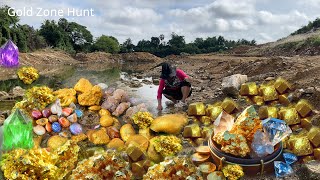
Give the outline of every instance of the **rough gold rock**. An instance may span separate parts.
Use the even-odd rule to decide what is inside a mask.
[[[204,103],[200,102],[195,102],[197,103],[191,103],[188,108],[188,114],[189,116],[196,115],[205,115],[206,111],[205,112],[205,107]]]
[[[315,148],[314,151],[314,156],[316,160],[320,160],[320,148]]]
[[[75,84],[74,89],[78,92],[83,93],[89,90],[93,87],[89,80],[85,79],[86,78],[82,78]]]
[[[237,109],[238,109],[238,105],[233,100],[229,98],[225,98],[221,105],[221,106],[226,113],[230,114]]]
[[[64,106],[68,106],[72,103],[76,103],[77,102],[76,95],[76,90],[75,90],[71,88],[63,88],[65,89],[60,89],[56,91],[53,92],[53,93],[56,97],[60,99],[61,106],[66,107]]]
[[[241,85],[240,91],[240,95],[245,96],[250,96],[248,95],[253,96],[258,95],[258,88],[255,82],[247,82],[249,83],[245,83]]]
[[[262,106],[264,104],[264,100],[262,96],[255,96],[251,97],[252,102],[257,105]]]
[[[112,139],[109,143],[108,142],[107,148],[112,149],[116,149],[120,150],[120,149],[124,148],[125,144],[124,143],[121,139],[117,138]]]
[[[143,160],[141,161],[139,161],[131,164],[131,170],[133,174],[136,178],[140,178],[144,176],[143,175],[147,172],[146,171],[143,166],[144,162]]]
[[[139,134],[147,138],[147,139],[151,139],[152,137],[150,130],[150,128],[146,128],[144,129],[139,129]]]
[[[147,156],[148,154],[149,159],[157,163],[161,162],[161,160],[162,162],[164,158],[165,157],[161,156],[161,154],[157,152],[155,148],[156,142],[155,142],[157,138],[152,138],[149,142],[150,145],[149,146],[147,152]]]
[[[300,123],[301,121],[299,116],[298,113],[295,108],[282,108],[281,110],[280,108],[279,115],[279,119],[281,119],[285,121],[288,125],[292,125]]]
[[[288,98],[288,94],[281,94],[283,95],[279,95],[278,100],[279,98],[279,102],[283,105],[287,106],[291,103],[290,102]]]
[[[270,101],[277,100],[278,98],[278,94],[274,86],[265,86],[262,90],[262,95],[264,99],[264,101]]]
[[[278,78],[277,79],[274,84],[274,86],[279,93],[279,94],[283,94],[284,93],[291,88],[291,86],[288,81],[287,81],[284,79],[280,77]]]
[[[278,109],[275,107],[263,106],[259,108],[259,113],[258,111],[259,117],[259,118],[263,120],[263,119],[267,119],[269,117],[277,118],[278,116]]]
[[[103,115],[105,116],[101,116],[100,119],[100,125],[104,127],[108,127],[112,125],[114,121],[113,117],[109,115]]]
[[[309,130],[312,128],[312,123],[311,119],[312,121],[311,117],[305,117],[307,118],[302,118],[301,121],[301,126],[306,129]]]
[[[293,152],[295,155],[300,156],[308,155],[313,153],[313,149],[312,146],[309,141],[307,137],[303,136],[305,137],[290,138],[289,143],[290,148]]]
[[[120,130],[120,135],[122,140],[126,142],[129,138],[131,136],[136,134],[134,129],[131,124],[126,124],[122,126]]]
[[[211,118],[208,116],[201,116],[200,119],[201,123],[206,126],[213,124],[212,123]]]
[[[132,145],[132,144],[128,147],[127,147],[126,151],[128,155],[131,159],[131,160],[136,161],[141,157],[145,154],[144,153],[140,148],[135,145]]]
[[[95,86],[89,90],[86,91],[78,96],[78,101],[80,105],[84,106],[88,106],[99,105],[100,102],[102,97],[102,92],[100,87],[96,85],[97,86]]]
[[[176,134],[180,133],[183,127],[187,122],[187,118],[185,115],[181,114],[168,114],[156,118],[152,123],[150,127],[150,129],[156,132],[164,132],[170,134]]]
[[[108,144],[110,140],[109,136],[107,134],[107,130],[104,128],[99,129],[101,130],[95,130],[91,133],[88,135],[89,141],[90,141],[95,144],[97,145],[104,144]]]
[[[138,135],[131,135],[126,142],[125,145],[128,146],[133,143],[136,144],[138,144],[139,148],[144,151],[147,151],[149,144],[149,140],[145,137],[141,135],[137,134]]]
[[[320,145],[320,127],[314,127],[316,126],[312,127],[308,133],[308,138],[315,147],[319,147]]]
[[[101,106],[95,105],[94,106],[90,106],[88,109],[92,111],[99,111],[101,108]]]
[[[42,119],[38,119],[36,122],[36,124],[43,126],[47,124],[49,120],[46,118],[40,118]]]
[[[189,138],[194,138],[201,137],[201,129],[198,124],[190,124],[192,125],[188,125],[184,127],[183,136]]]
[[[104,109],[102,109],[99,111],[99,115],[102,116],[107,115],[111,115],[111,114],[108,110]]]
[[[47,144],[48,147],[54,150],[55,149],[56,149],[64,145],[68,140],[67,138],[59,136],[60,135],[55,135],[53,136],[52,136],[48,139]]]
[[[206,116],[210,117],[212,121],[216,121],[214,120],[219,116],[222,111],[223,110],[221,106],[209,105],[208,106],[206,110]]]
[[[305,99],[301,99],[296,105],[295,108],[301,117],[305,117],[307,116],[312,112],[313,108],[311,104],[306,100]]]
[[[74,142],[79,142],[87,139],[88,138],[86,134],[82,133],[78,135],[76,135],[71,137],[71,140],[76,141]]]

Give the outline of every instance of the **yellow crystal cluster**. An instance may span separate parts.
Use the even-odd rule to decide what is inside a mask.
[[[242,167],[239,165],[236,164],[232,165],[228,165],[224,167],[223,167],[222,171],[225,177],[229,180],[237,180],[241,178],[241,177],[245,175],[244,174]]]
[[[154,120],[153,115],[149,112],[137,112],[132,118],[133,122],[138,125],[140,129],[144,129],[149,127],[153,121]]]
[[[53,94],[53,90],[46,86],[42,86],[38,87],[36,86],[29,89],[27,90],[25,95],[25,99],[29,102],[33,104],[35,108],[43,109],[44,108],[48,105],[54,102],[55,98],[55,97]]]
[[[155,137],[154,140],[154,146],[155,150],[163,156],[163,157],[175,155],[177,153],[182,150],[181,140],[177,137],[172,135],[164,136],[166,135],[160,135],[162,136]]]
[[[132,176],[132,172],[130,170],[129,162],[126,162],[121,156],[121,154],[113,150],[109,150],[98,153],[93,156],[78,163],[77,167],[73,170],[71,175],[69,179],[118,179],[122,180],[127,179],[129,180]]]
[[[38,70],[32,67],[24,67],[20,68],[17,72],[17,74],[20,80],[21,80],[26,84],[30,84],[39,78]]]
[[[186,157],[182,157],[178,156],[180,157],[173,157],[166,160],[158,164],[152,165],[154,166],[149,167],[148,171],[143,177],[144,180],[165,179],[193,179],[200,180],[204,179],[199,174],[197,167],[191,162],[190,158]]]
[[[56,91],[53,92],[53,93],[56,97],[60,99],[61,105],[62,106],[68,106],[72,103],[76,103],[77,102],[76,95],[76,90],[75,90],[72,88],[63,88],[65,89],[60,89]]]
[[[220,132],[215,135],[214,134],[213,140],[219,144],[221,145],[221,150],[224,152],[229,153],[233,155],[243,157],[247,156],[250,152],[250,149],[247,143],[247,141],[245,137],[243,135],[239,134],[233,134],[228,131],[224,131],[226,132]]]
[[[234,125],[230,132],[234,134],[236,134],[243,135],[249,143],[251,143],[253,139],[254,135],[256,131],[262,129],[262,125],[258,115],[253,106],[250,106],[244,110],[238,117],[236,120]]]
[[[67,174],[71,172],[74,167],[78,159],[79,146],[71,141],[69,141],[61,147],[54,151],[49,151],[44,148],[26,150],[24,149],[16,149],[6,154],[4,154],[1,163],[1,169],[4,173],[5,178],[10,179],[19,179],[23,180],[36,179],[52,179],[57,180],[65,178]]]

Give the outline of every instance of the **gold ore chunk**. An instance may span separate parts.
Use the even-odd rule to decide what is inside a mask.
[[[301,117],[305,117],[309,115],[312,111],[313,107],[312,106],[307,100],[303,99],[302,99],[296,104],[295,108]]]
[[[194,115],[205,115],[206,111],[205,112],[205,107],[204,103],[200,102],[195,102],[197,103],[191,103],[188,108],[188,114],[189,116]]]
[[[247,82],[249,83],[245,83],[241,85],[240,91],[240,95],[245,96],[247,96],[252,95],[250,96],[258,95],[258,88],[255,82]]]

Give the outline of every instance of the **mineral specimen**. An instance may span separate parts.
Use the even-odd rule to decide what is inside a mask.
[[[1,161],[1,169],[4,173],[5,178],[10,179],[55,179],[60,180],[65,179],[66,175],[70,173],[78,159],[79,146],[76,144],[69,141],[62,146],[53,151],[49,151],[45,148],[33,149],[30,150],[18,149],[11,151],[7,154],[4,155]]]
[[[219,133],[214,135],[213,140],[222,146],[221,149],[224,152],[229,153],[236,156],[244,157],[249,154],[250,150],[250,149],[244,136],[240,134],[232,134],[228,131],[224,131],[226,132],[219,132]]]
[[[71,133],[74,135],[78,135],[82,133],[82,126],[81,125],[77,123],[72,123],[74,124],[71,124],[69,128]]]
[[[149,140],[145,137],[141,135],[137,134],[138,135],[134,134],[136,135],[131,135],[127,140],[125,144],[125,145],[129,146],[130,144],[134,144],[138,146],[141,150],[146,151],[147,151],[149,144]]]
[[[200,164],[199,167],[201,173],[205,176],[212,172],[214,172],[216,169],[216,165],[210,162],[207,162]]]
[[[269,118],[262,121],[264,133],[265,131],[268,135],[270,141],[274,146],[292,133],[292,131],[289,126],[287,126],[285,122],[282,120],[277,119],[273,118]]]
[[[181,140],[177,137],[172,135],[167,136],[163,135],[159,136],[158,136],[154,138],[153,139],[154,143],[154,147],[156,151],[162,155],[163,157],[175,155],[177,153],[182,150]]]
[[[289,147],[293,152],[295,154],[298,156],[308,155],[313,153],[313,149],[311,144],[307,137],[303,136],[305,137],[290,137],[289,142]]]
[[[236,110],[238,109],[238,105],[231,99],[229,98],[225,98],[221,105],[221,106],[223,109],[223,110],[229,114],[230,114]]]
[[[55,123],[52,123],[52,128],[53,132],[57,132],[56,133],[60,132],[62,128],[61,129],[61,125],[57,122],[53,122]]]
[[[215,121],[214,124],[214,129],[213,131],[215,135],[218,133],[222,132],[223,133],[225,131],[230,131],[232,128],[234,124],[234,117],[230,115],[224,111],[222,111]]]
[[[140,129],[144,129],[149,127],[153,121],[154,120],[153,115],[149,112],[137,112],[137,113],[133,115],[132,119],[134,123],[138,125]]]
[[[68,140],[67,138],[59,136],[60,135],[53,135],[55,136],[51,136],[48,140],[47,143],[47,147],[53,149],[53,150],[58,148],[64,145]]]
[[[108,127],[112,125],[114,121],[114,120],[111,115],[103,115],[105,116],[101,116],[100,119],[100,125],[104,127]]]
[[[29,149],[33,147],[33,138],[32,131],[33,127],[32,125],[32,121],[26,116],[18,109],[17,109],[4,121],[3,130],[3,143],[2,145],[4,150],[9,150],[17,148]]]
[[[260,158],[264,157],[269,154],[272,154],[274,151],[274,147],[270,141],[268,136],[267,133],[263,133],[263,132],[259,130],[254,134],[254,138],[251,144],[251,147],[252,151],[250,155],[252,156],[250,157],[260,157]]]
[[[131,136],[135,134],[136,134],[134,129],[131,124],[126,124],[122,126],[120,130],[120,134],[121,138],[123,141],[127,141],[129,138]]]
[[[278,114],[278,109],[275,107],[265,106],[263,106],[259,108],[259,118],[263,120],[264,119],[266,119],[270,117],[275,118],[277,118]]]
[[[262,91],[262,95],[264,99],[264,101],[270,101],[277,100],[278,98],[278,94],[274,86],[265,86],[261,89]]]
[[[169,158],[166,160],[158,164],[156,164],[152,166],[148,169],[148,171],[143,177],[144,180],[165,179],[195,179],[200,180],[204,179],[200,176],[200,173],[196,166],[192,163],[188,157],[182,157],[178,156],[178,157]]]
[[[320,148],[315,148],[314,151],[314,155],[315,159],[319,161],[320,159]]]
[[[14,67],[19,65],[19,51],[17,46],[10,40],[8,40],[0,49],[0,62],[2,66],[7,67]]]
[[[188,114],[189,116],[196,115],[205,115],[206,111],[205,113],[205,107],[204,103],[200,102],[195,102],[197,103],[191,103],[188,108]]]
[[[118,117],[124,113],[130,106],[131,105],[130,102],[124,102],[120,103],[112,114],[113,115],[117,117]]]
[[[236,164],[232,165],[227,165],[224,167],[223,167],[222,171],[225,177],[229,180],[235,180],[240,179],[243,175],[244,177],[244,173],[242,167],[239,165]]]
[[[128,180],[132,178],[132,173],[130,170],[129,162],[127,162],[122,158],[121,154],[113,150],[108,150],[104,152],[96,154],[88,159],[84,159],[83,161],[79,162],[77,166],[72,172],[70,179],[111,179]]]
[[[80,105],[84,106],[88,106],[99,105],[100,100],[101,102],[102,95],[101,88],[97,85],[91,88],[91,89],[86,91],[78,96],[78,101]]]
[[[284,79],[280,77],[278,78],[277,79],[274,84],[274,86],[279,93],[279,94],[283,94],[284,93],[288,90],[291,89],[291,84],[289,84],[289,82]]]
[[[21,80],[26,84],[30,84],[39,78],[38,70],[32,67],[22,67],[21,69],[20,67],[17,73],[18,76],[20,80]]]
[[[40,119],[42,117],[42,113],[38,110],[33,110],[31,113],[31,117],[35,120]]]
[[[77,102],[76,95],[76,90],[75,90],[71,88],[67,89],[69,88],[63,88],[65,89],[60,89],[56,91],[53,92],[53,93],[56,97],[60,99],[61,105],[62,106],[68,106],[72,103],[76,103]]]
[[[58,99],[51,105],[50,109],[52,113],[53,114],[57,114],[55,115],[61,116],[62,114],[62,109],[60,101],[60,99]]]
[[[291,153],[283,153],[283,157],[284,157],[286,163],[290,165],[291,164],[295,163],[298,159],[297,156]]]
[[[166,115],[160,116],[155,119],[152,123],[150,127],[150,129],[156,132],[164,132],[170,134],[178,134],[186,123],[187,123],[187,119],[185,115],[181,114],[168,114]]]
[[[281,119],[285,121],[288,125],[292,125],[300,123],[300,118],[298,114],[298,113],[295,108],[281,108],[279,112],[279,119]]]
[[[258,115],[253,106],[249,106],[239,115],[235,122],[235,123],[230,132],[236,134],[243,135],[249,143],[252,142],[253,138],[254,135],[257,130],[262,129],[262,125],[261,121],[258,116]]]
[[[240,95],[245,96],[249,96],[249,95],[253,96],[258,95],[258,89],[256,83],[252,82],[247,82],[249,83],[245,83],[241,85],[240,91]]]
[[[309,130],[312,128],[312,119],[309,117],[305,117],[307,118],[302,118],[301,121],[301,127],[306,129]]]
[[[82,78],[75,84],[74,88],[77,92],[82,93],[86,92],[86,91],[91,89],[93,87],[89,80]]]
[[[131,144],[127,147],[126,152],[131,159],[132,161],[136,162],[139,158],[143,156],[144,154],[143,150],[142,150],[136,145]]]
[[[305,117],[307,116],[312,112],[313,108],[311,104],[306,100],[305,99],[301,99],[296,105],[295,108],[301,117]]]
[[[36,134],[40,136],[45,134],[46,133],[46,129],[42,126],[38,125],[36,126],[35,127],[34,125],[33,130],[35,133]]]
[[[93,143],[97,145],[104,144],[108,144],[108,143],[110,140],[109,136],[107,134],[107,130],[104,128],[99,129],[101,130],[93,130],[93,132],[92,133],[88,133],[88,137],[89,141],[91,141]]]
[[[215,105],[208,105],[207,109],[206,110],[206,116],[210,117],[212,121],[215,121],[216,119],[220,114],[223,110],[221,106]]]
[[[316,147],[319,147],[320,145],[320,127],[317,127],[315,126],[311,128],[308,133],[308,138],[312,144]]]
[[[52,103],[55,99],[52,89],[49,88],[45,86],[41,86],[39,87],[35,86],[30,89],[27,90],[25,95],[25,99],[29,102],[33,104],[33,107],[41,109],[43,109],[48,105]]]
[[[207,176],[207,180],[226,180],[225,176],[224,176],[223,172],[219,171],[216,171],[211,173]]]
[[[280,161],[274,161],[274,165],[275,173],[277,178],[282,178],[289,175],[293,173],[293,170],[290,165]]]
[[[192,125],[188,125],[184,127],[183,136],[186,137],[194,138],[201,137],[201,130],[198,124],[190,124]]]
[[[120,139],[119,138],[115,138],[113,139],[107,144],[107,148],[112,149],[121,149],[125,146],[124,142]]]

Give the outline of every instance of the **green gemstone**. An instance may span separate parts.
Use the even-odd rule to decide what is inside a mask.
[[[18,148],[29,149],[33,147],[34,146],[33,141],[33,135],[32,131],[33,127],[32,125],[32,121],[18,109],[16,109],[15,112],[10,115],[5,121],[3,127],[3,139],[2,148],[5,150],[10,150]]]

